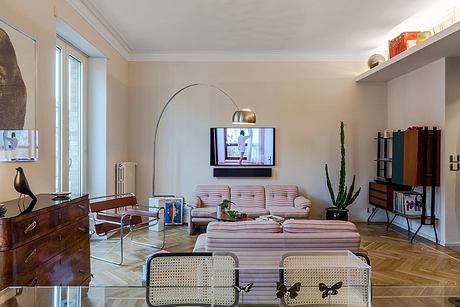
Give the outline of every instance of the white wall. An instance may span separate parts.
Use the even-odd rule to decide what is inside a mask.
[[[375,177],[374,159],[376,148],[373,138],[376,132],[385,128],[387,123],[386,88],[385,84],[356,84],[353,78],[363,70],[364,63],[334,62],[284,62],[280,63],[250,62],[129,62],[130,135],[129,139],[130,159],[139,163],[137,178],[137,195],[143,202],[152,194],[152,162],[154,126],[160,110],[170,96],[181,87],[194,82],[212,83],[227,91],[240,106],[252,108],[257,114],[257,126],[277,128],[276,151],[277,164],[272,179],[216,179],[212,177],[212,169],[209,165],[209,127],[229,126],[234,109],[222,94],[211,88],[192,88],[179,95],[167,110],[161,122],[158,141],[157,174],[156,194],[170,193],[189,197],[197,184],[215,183],[234,184],[255,184],[288,183],[300,185],[300,190],[313,200],[313,217],[324,216],[324,210],[330,203],[325,181],[324,164],[328,162],[336,181],[340,162],[339,145],[339,124],[342,119],[346,125],[347,168],[350,182],[352,173],[357,175],[357,185],[364,188],[356,203],[351,207],[351,220],[365,220],[367,216],[368,181]]]
[[[0,201],[16,198],[17,196],[12,183],[15,173],[14,168],[20,166],[24,168],[33,192],[37,193],[54,191],[55,169],[55,139],[54,135],[55,123],[54,111],[55,107],[54,86],[54,52],[56,40],[56,16],[60,18],[84,37],[108,58],[107,71],[107,97],[108,103],[107,114],[107,189],[109,193],[114,191],[114,162],[121,160],[126,160],[128,156],[128,150],[126,146],[126,140],[128,136],[127,110],[127,84],[128,62],[124,59],[79,15],[69,6],[65,0],[42,0],[38,1],[18,0],[1,0],[0,16],[18,27],[34,36],[37,40],[38,62],[37,122],[39,133],[39,161],[31,163],[0,163]]]
[[[444,129],[445,117],[445,59],[441,59],[419,69],[394,79],[388,82],[388,129],[399,129],[404,130],[409,127],[414,126],[437,126],[441,130],[441,152],[444,153],[444,139],[445,133]],[[438,217],[443,220],[444,212],[444,171],[441,169],[441,187],[437,189],[436,205]],[[420,231],[421,234],[429,238],[434,238],[434,234],[431,226],[424,226]],[[397,217],[394,224],[407,229],[406,222],[403,218]],[[443,242],[445,236],[444,225],[442,221],[440,228],[438,225],[438,234]],[[411,221],[411,228],[414,229],[419,226],[419,221]],[[442,155],[441,160],[441,165],[444,165],[444,158]]]
[[[449,156],[453,155],[456,159],[456,155],[460,154],[460,58],[448,58],[446,61],[446,99],[445,112],[446,116],[445,131],[445,161],[444,165],[445,179],[445,218],[444,222],[445,242],[449,245],[460,245],[460,172],[450,171],[449,164]]]

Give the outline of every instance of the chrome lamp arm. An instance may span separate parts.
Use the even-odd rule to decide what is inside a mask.
[[[169,105],[174,99],[178,95],[185,90],[192,87],[201,86],[213,88],[220,92],[229,99],[229,101],[236,107],[236,111],[233,115],[232,120],[233,124],[256,124],[256,116],[254,112],[248,109],[240,109],[236,103],[229,94],[220,88],[214,85],[202,83],[194,83],[183,87],[177,91],[169,98],[167,102],[163,107],[159,117],[156,124],[154,134],[154,140],[153,144],[154,148],[153,155],[153,165],[152,188],[152,195],[155,196],[156,162],[156,145],[158,130],[162,117]]]

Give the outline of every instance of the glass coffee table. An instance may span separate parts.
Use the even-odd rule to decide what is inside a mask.
[[[222,215],[221,217],[217,217],[217,213],[216,212],[209,214],[210,218],[214,219],[218,221],[229,222],[249,221],[255,220],[253,219],[255,218],[246,217],[242,218],[238,218],[236,219],[231,217],[227,215]]]

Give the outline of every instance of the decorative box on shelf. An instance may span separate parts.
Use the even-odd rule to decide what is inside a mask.
[[[411,32],[404,32],[395,38],[389,41],[389,57],[391,58],[395,56],[416,45],[416,38],[420,31],[415,31]]]

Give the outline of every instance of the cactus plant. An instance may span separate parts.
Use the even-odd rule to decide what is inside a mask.
[[[328,169],[328,165],[326,163],[325,168],[327,181],[327,185],[328,189],[332,202],[333,206],[336,207],[337,211],[344,210],[355,201],[361,190],[361,186],[355,193],[355,176],[353,176],[352,184],[349,188],[345,185],[346,175],[345,146],[344,123],[341,121],[340,130],[341,154],[341,165],[339,177],[339,183],[338,192],[336,196],[330,180]]]

